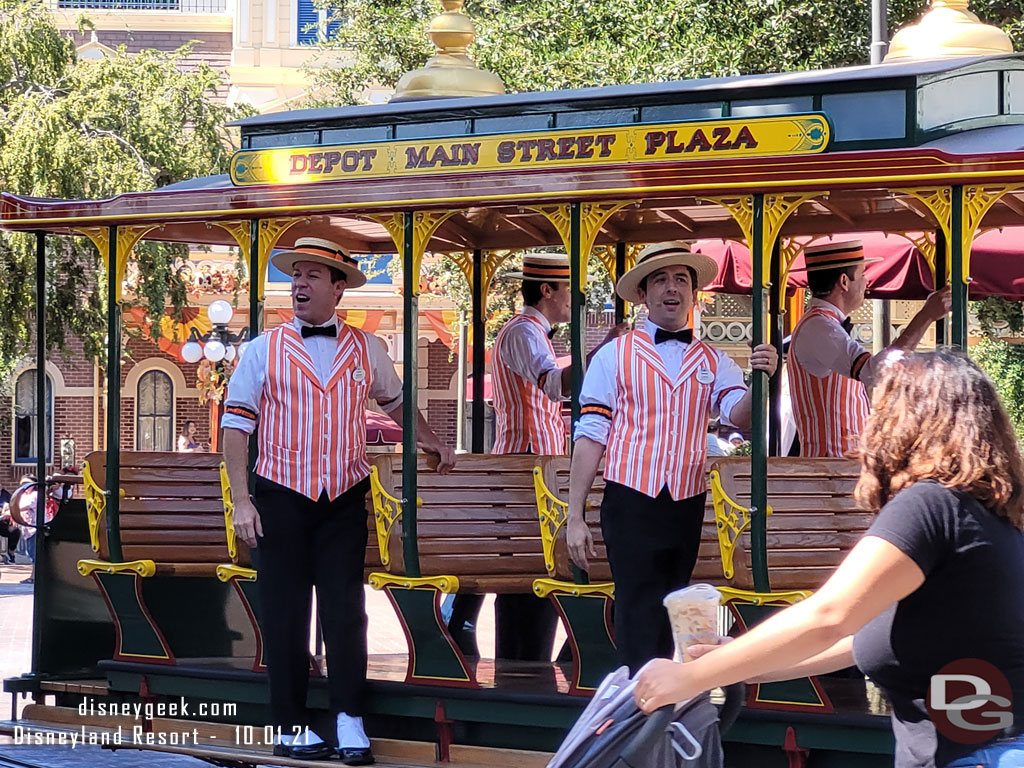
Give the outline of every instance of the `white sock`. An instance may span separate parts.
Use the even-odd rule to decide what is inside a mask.
[[[307,730],[298,735],[282,733],[279,738],[279,743],[288,746],[294,745],[307,746],[311,746],[319,744],[323,741],[316,733],[311,730]]]
[[[337,733],[339,748],[355,749],[370,748],[370,742],[365,733],[362,717],[355,717],[340,712],[337,716]]]

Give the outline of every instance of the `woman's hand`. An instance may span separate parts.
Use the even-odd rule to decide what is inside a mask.
[[[634,694],[635,702],[647,715],[668,704],[673,704],[691,699],[703,692],[693,681],[691,672],[692,664],[683,664],[664,659],[654,659],[642,668]]]

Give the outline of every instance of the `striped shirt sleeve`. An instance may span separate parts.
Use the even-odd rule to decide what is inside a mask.
[[[367,334],[368,352],[372,374],[372,381],[368,394],[370,398],[375,400],[385,412],[391,412],[403,404],[403,384],[396,371],[394,363],[388,354],[383,340],[371,334]]]
[[[224,429],[235,429],[251,435],[255,430],[258,422],[266,371],[267,347],[266,337],[262,335],[250,342],[230,378],[226,395],[224,413],[221,424]]]
[[[602,445],[607,445],[614,411],[616,388],[616,371],[618,340],[614,342],[603,345],[594,355],[584,377],[580,398],[581,408],[581,416],[575,425],[574,440],[586,437]]]
[[[715,350],[718,357],[717,370],[711,396],[712,397],[711,408],[713,418],[720,416],[723,422],[732,425],[731,414],[733,409],[742,399],[748,390],[744,382],[743,373],[737,363],[720,350]]]
[[[551,401],[560,402],[564,399],[562,393],[561,372],[542,330],[535,322],[519,322],[505,333],[502,340],[503,348],[502,358],[513,371],[528,381],[534,382]]]

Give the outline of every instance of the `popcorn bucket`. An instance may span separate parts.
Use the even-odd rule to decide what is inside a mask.
[[[676,658],[684,662],[693,660],[686,651],[689,646],[696,644],[716,644],[718,640],[718,613],[720,605],[720,594],[716,588],[707,584],[698,584],[672,592],[664,598],[663,603],[668,612],[676,648]]]

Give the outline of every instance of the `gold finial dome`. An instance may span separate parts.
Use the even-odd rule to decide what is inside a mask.
[[[440,0],[445,11],[431,21],[428,33],[436,48],[436,53],[422,68],[405,73],[397,84],[391,102],[427,99],[499,95],[505,93],[505,87],[500,78],[493,73],[479,69],[467,54],[468,47],[475,37],[475,28],[472,21],[461,11],[464,0]]]
[[[968,0],[932,0],[931,8],[917,24],[902,28],[894,35],[884,62],[947,57],[992,55],[1012,52],[1013,48],[1009,37],[998,27],[982,23],[968,8]]]

